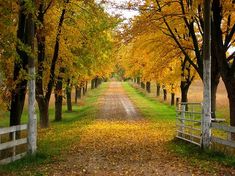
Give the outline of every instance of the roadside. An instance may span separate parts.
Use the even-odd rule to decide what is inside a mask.
[[[10,175],[24,176],[31,175],[38,175],[61,176],[67,175],[71,176],[76,175],[102,176],[111,175],[147,175],[145,176],[165,175],[234,175],[235,171],[232,167],[228,167],[213,160],[207,162],[208,156],[203,159],[191,156],[178,154],[181,149],[184,151],[178,143],[174,141],[175,127],[174,121],[175,117],[174,109],[169,106],[159,103],[130,86],[128,83],[112,82],[107,85],[97,92],[93,92],[91,96],[87,98],[83,111],[77,112],[77,116],[73,117],[71,121],[68,119],[67,123],[63,122],[57,126],[42,132],[39,148],[45,152],[45,150],[62,145],[61,151],[56,154],[52,155],[50,160],[37,164],[33,161],[31,163],[22,163],[21,167],[15,168]],[[46,158],[48,153],[43,153]]]
[[[187,162],[187,165],[191,165],[195,167],[205,171],[206,174],[213,175],[212,172],[215,175],[235,175],[235,159],[233,156],[229,156],[219,152],[212,151],[202,151],[199,147],[183,141],[174,138],[175,134],[175,119],[176,115],[175,112],[175,108],[167,104],[159,102],[156,98],[152,97],[128,83],[123,83],[123,86],[128,96],[134,103],[138,109],[141,109],[141,112],[145,118],[147,118],[156,123],[162,122],[165,124],[166,130],[170,135],[167,142],[165,143],[165,147],[174,155],[176,155]]]
[[[80,101],[79,105],[73,105],[73,112],[66,112],[66,105],[63,106],[63,118],[61,122],[57,122],[51,121],[50,127],[46,129],[38,129],[38,149],[37,154],[33,157],[27,157],[12,163],[4,166],[0,166],[0,175],[6,176],[9,175],[14,175],[18,176],[20,175],[24,176],[31,175],[47,175],[45,170],[49,169],[51,168],[47,168],[47,164],[53,164],[62,160],[63,160],[63,155],[69,150],[71,150],[71,145],[80,140],[81,133],[84,128],[94,121],[96,115],[98,110],[97,103],[98,98],[100,97],[107,88],[107,84],[105,83],[98,88],[88,92],[88,94]],[[52,105],[49,112],[51,117],[54,117],[52,112],[54,112]]]

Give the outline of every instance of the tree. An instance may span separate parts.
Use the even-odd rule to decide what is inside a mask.
[[[52,59],[50,65],[49,76],[49,80],[46,87],[46,91],[44,94],[43,82],[46,80],[43,80],[44,67],[43,63],[45,60],[45,38],[41,40],[37,40],[40,42],[39,48],[40,46],[42,47],[37,49],[40,54],[38,54],[38,68],[37,87],[37,98],[36,98],[38,103],[40,114],[40,126],[44,128],[49,126],[49,113],[48,111],[50,98],[55,81],[55,71],[56,63],[58,59],[60,46],[60,39],[62,31],[62,27],[64,22],[66,12],[67,12],[66,6],[68,5],[69,1],[70,0],[64,0],[64,8],[62,9],[57,28],[56,36],[53,54]]]
[[[32,57],[32,48],[34,36],[34,32],[32,32],[32,16],[34,13],[34,5],[32,1],[20,1],[19,14],[19,20],[17,34],[18,41],[17,43],[16,50],[19,56],[19,58],[15,60],[14,67],[14,74],[13,79],[15,83],[15,87],[13,91],[12,92],[11,98],[10,115],[10,126],[19,125],[20,123],[22,113],[24,105],[26,92],[27,88],[27,79],[28,67],[27,69],[28,62]]]
[[[212,50],[216,59],[221,76],[226,88],[228,95],[230,110],[230,124],[231,126],[235,126],[235,76],[234,78],[235,72],[235,61],[234,52],[230,54],[228,54],[228,50],[234,45],[235,37],[235,26],[234,1],[227,1],[213,0],[212,5],[213,18],[212,19]],[[232,138],[235,139],[235,135],[233,134]]]

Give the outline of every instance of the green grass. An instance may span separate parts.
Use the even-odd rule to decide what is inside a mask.
[[[129,98],[132,100],[139,110],[143,115],[145,117],[152,120],[161,120],[174,121],[176,117],[175,107],[161,103],[157,101],[153,98],[148,96],[143,92],[131,86],[129,83],[126,82],[122,84],[127,93]]]
[[[44,129],[38,129],[38,150],[35,156],[27,156],[24,158],[7,165],[0,166],[0,174],[6,172],[20,172],[23,168],[28,168],[33,171],[39,164],[49,163],[58,160],[63,159],[60,157],[62,152],[70,149],[69,148],[73,143],[78,142],[80,138],[81,130],[91,123],[95,119],[95,115],[97,110],[97,106],[95,104],[98,98],[103,92],[106,88],[108,84],[104,83],[97,89],[90,91],[84,99],[84,105],[80,106],[73,106],[73,112],[66,112],[66,106],[63,106],[63,117],[62,121],[58,122],[53,121],[54,113],[54,109],[50,107],[50,128]],[[24,113],[23,120],[26,120],[26,116]]]
[[[169,143],[168,147],[170,151],[190,160],[190,162],[194,163],[194,162],[198,165],[204,165],[204,167],[208,167],[208,169],[210,169],[211,163],[208,163],[208,161],[213,162],[217,162],[224,165],[228,166],[235,167],[235,157],[233,156],[226,155],[225,153],[213,150],[214,149],[208,150],[203,150],[201,149],[197,146],[192,144],[178,139],[175,139]]]

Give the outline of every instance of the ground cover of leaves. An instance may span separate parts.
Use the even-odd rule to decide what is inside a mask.
[[[147,120],[141,116],[138,112],[133,109],[131,102],[127,107],[121,107],[127,104],[119,102],[126,99],[127,97],[120,83],[110,83],[110,86],[97,103],[101,111],[95,115],[103,118],[97,117],[94,121],[81,128],[78,121],[73,123],[73,128],[62,134],[62,139],[67,135],[70,140],[78,139],[65,150],[51,162],[40,165],[35,168],[26,168],[17,173],[13,173],[10,175],[23,175],[21,176],[34,175],[63,176],[83,175],[94,176],[136,175],[143,176],[168,175],[172,176],[177,175],[235,175],[234,169],[212,161],[204,161],[196,160],[178,155],[169,147],[172,143],[175,133],[175,122],[171,120],[159,120],[155,121]],[[112,119],[107,115],[112,114]],[[122,113],[124,118],[119,118]],[[134,113],[133,117],[130,112]]]
[[[41,167],[40,172],[46,175],[126,175],[206,175],[232,175],[235,173],[231,168],[227,168],[216,163],[206,163],[212,167],[208,171],[208,166],[203,168],[195,163],[188,163],[188,160],[173,154],[167,147],[169,142],[173,139],[172,132],[174,128],[172,123],[167,123],[163,121],[158,123],[153,123],[145,121],[128,122],[124,121],[115,121],[97,120],[95,123],[91,124],[82,132],[81,139],[78,143],[74,144],[68,152],[63,155],[62,159],[57,162]]]

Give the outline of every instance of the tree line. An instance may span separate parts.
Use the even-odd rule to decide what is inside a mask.
[[[14,0],[12,1],[0,1],[0,8],[0,76],[0,93],[1,109],[10,111],[10,126],[16,125],[20,124],[25,102],[25,98],[27,94],[27,84],[30,76],[28,72],[31,60],[35,61],[36,71],[35,77],[36,83],[36,99],[39,111],[40,126],[44,128],[49,126],[49,105],[52,93],[54,93],[55,99],[55,115],[54,119],[59,122],[62,118],[62,105],[63,97],[66,96],[68,110],[72,112],[72,98],[71,94],[73,86],[76,90],[75,103],[81,95],[86,93],[88,88],[88,82],[91,82],[92,88],[96,87],[100,84],[102,79],[109,76],[112,71],[113,65],[112,54],[115,43],[113,30],[120,21],[106,13],[101,5],[91,0],[21,0]]]
[[[188,102],[188,90],[193,81],[198,77],[203,81],[203,38],[204,32],[203,1],[199,0],[178,0],[174,1],[166,0],[150,0],[138,7],[140,11],[140,15],[135,18],[132,23],[130,28],[124,27],[126,32],[121,33],[123,41],[119,53],[120,64],[125,71],[126,76],[134,78],[139,84],[149,84],[154,81],[158,89],[162,86],[165,94],[167,90],[174,94],[179,88],[181,91],[181,102]],[[234,49],[235,41],[235,2],[232,0],[225,1],[219,0],[213,0],[211,11],[212,16],[211,25],[212,31],[211,36],[212,66],[211,64],[212,74],[211,84],[212,118],[216,118],[216,95],[217,89],[220,79],[224,82],[228,96],[230,113],[230,125],[235,127],[235,53]]]

